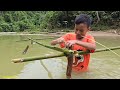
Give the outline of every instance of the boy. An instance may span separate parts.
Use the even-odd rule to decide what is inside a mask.
[[[72,50],[83,51],[90,50],[90,52],[94,52],[96,48],[95,40],[94,37],[86,33],[90,30],[91,21],[92,22],[91,18],[87,15],[86,14],[82,14],[78,17],[76,17],[75,22],[75,29],[74,27],[75,33],[68,33],[57,39],[52,41],[51,44],[52,45],[54,45],[59,44],[61,48],[68,47],[66,48],[73,47],[71,48]],[[75,57],[75,62],[73,64],[73,68],[71,69],[79,71],[84,71],[88,70],[88,66],[90,58],[90,54],[85,54],[78,57]]]

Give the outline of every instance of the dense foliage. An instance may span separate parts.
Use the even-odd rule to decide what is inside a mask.
[[[120,11],[0,11],[0,31],[9,32],[29,31],[36,31],[34,30],[43,31],[48,31],[57,30],[59,28],[67,29],[65,28],[73,29],[74,25],[74,21],[75,17],[81,14],[81,13],[88,14],[92,17],[93,21],[92,28],[93,26],[93,30],[101,30],[109,28],[113,28],[115,29],[120,27]]]

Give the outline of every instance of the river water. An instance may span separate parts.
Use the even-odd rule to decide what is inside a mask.
[[[22,38],[19,35],[1,35],[0,38],[0,78],[3,79],[45,79],[66,79],[66,67],[67,63],[66,61],[66,57],[55,58],[49,59],[45,59],[40,61],[38,60],[29,62],[19,63],[12,63],[11,60],[17,58],[25,57],[38,56],[47,56],[52,55],[60,53],[59,52],[46,48],[43,47],[34,43],[32,46],[30,41],[18,41]],[[120,58],[116,55],[109,51],[105,51],[107,52],[103,52],[93,53],[91,54],[91,58],[89,66],[89,71],[85,72],[72,72],[72,78],[75,79],[120,79]],[[95,38],[97,42],[98,42],[108,47],[111,47],[120,46],[120,36],[103,36],[105,37],[100,36],[96,36]],[[36,40],[45,44],[50,44],[51,39],[47,40]],[[29,46],[29,48],[27,53],[23,55],[22,53],[25,48],[28,44]],[[33,38],[43,38],[43,36],[30,36]],[[113,51],[120,55],[120,49],[119,50],[115,50]],[[101,46],[97,44],[97,49],[103,48],[105,48]],[[26,38],[22,37],[23,38],[25,39]]]

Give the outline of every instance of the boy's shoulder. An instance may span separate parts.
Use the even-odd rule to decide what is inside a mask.
[[[77,34],[70,32],[72,33],[67,33],[64,35],[68,35],[73,36]]]

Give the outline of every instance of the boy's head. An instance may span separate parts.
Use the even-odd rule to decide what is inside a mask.
[[[81,38],[81,37],[86,35],[86,34],[90,29],[90,27],[92,20],[89,16],[85,14],[81,14],[81,15],[75,18],[75,32],[77,36],[78,39]]]

